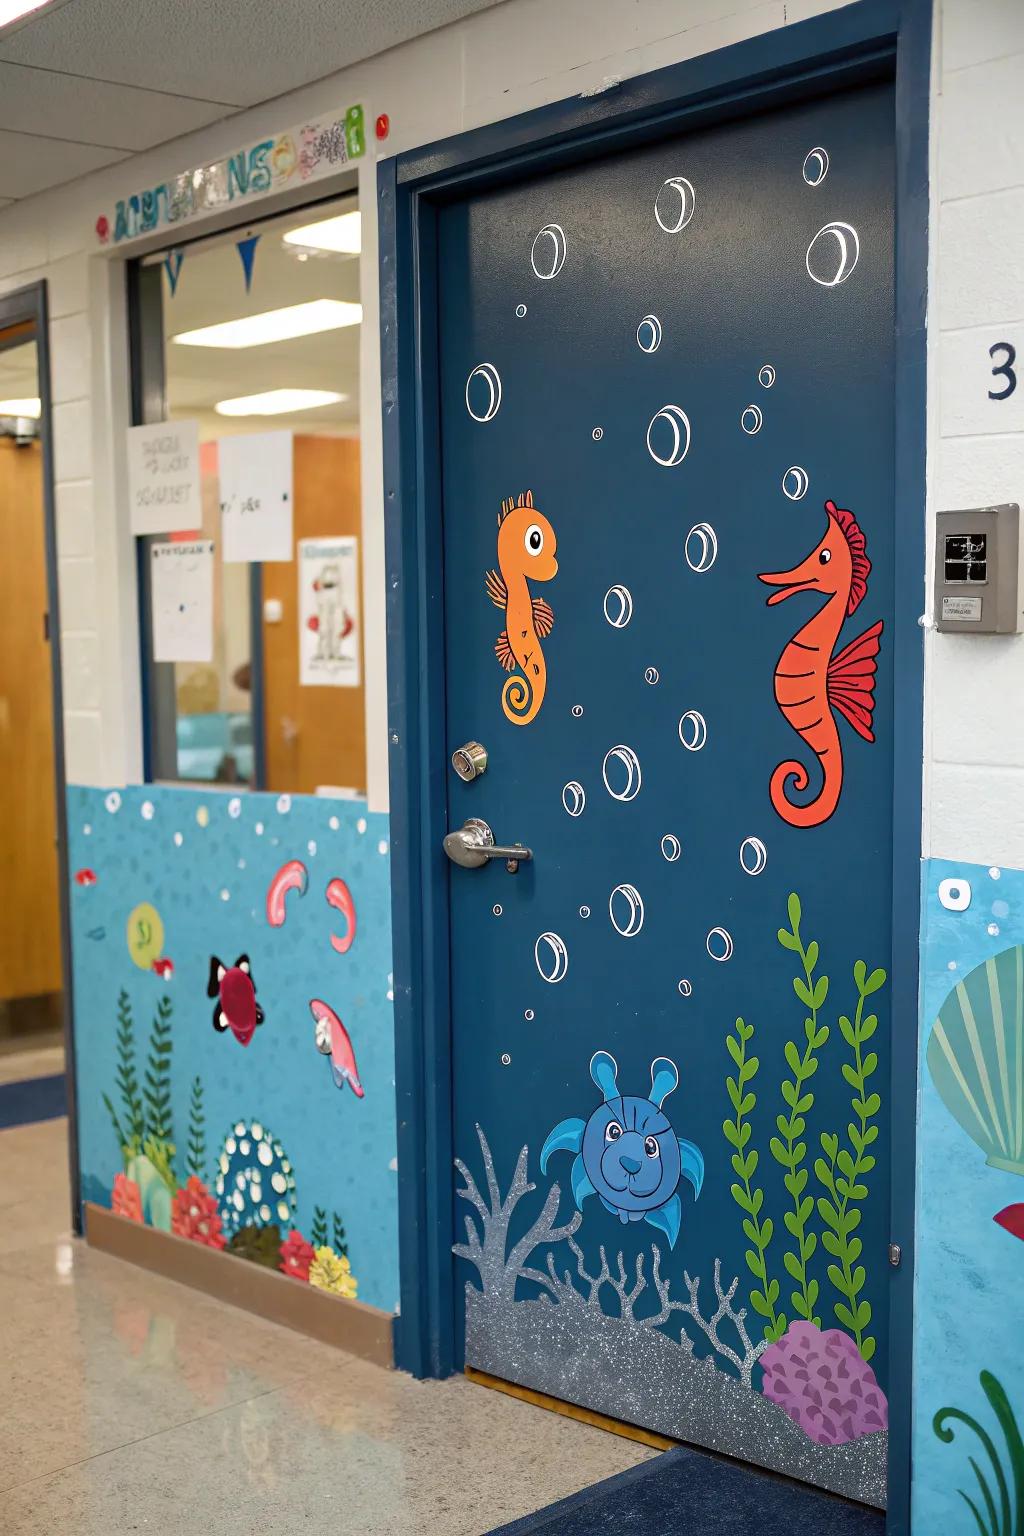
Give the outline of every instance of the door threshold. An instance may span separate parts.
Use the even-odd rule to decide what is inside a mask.
[[[659,1450],[667,1450],[681,1444],[681,1442],[646,1429],[520,1385],[469,1366],[464,1366],[464,1375],[472,1382],[504,1393],[547,1410]]]

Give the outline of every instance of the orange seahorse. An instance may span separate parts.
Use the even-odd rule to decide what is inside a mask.
[[[769,606],[803,591],[823,594],[827,601],[786,645],[775,668],[775,699],[785,719],[813,751],[821,767],[823,783],[815,799],[797,805],[786,796],[788,780],[799,793],[809,784],[807,769],[796,759],[780,763],[771,776],[770,795],[775,812],[794,827],[811,827],[825,822],[836,810],[843,783],[842,747],[834,711],[838,711],[866,742],[874,742],[872,726],[876,664],[883,624],[880,619],[834,656],[833,652],[845,619],[853,613],[866,594],[871,564],[867,556],[865,536],[852,513],[826,501],[827,529],[819,544],[801,564],[788,571],[760,574],[758,580],[780,589],[766,600]]]
[[[557,573],[556,538],[549,520],[534,507],[531,490],[502,502],[498,522],[497,557],[501,575],[491,569],[485,576],[486,591],[494,604],[505,611],[506,625],[495,644],[495,653],[502,667],[510,673],[517,664],[523,674],[507,677],[502,692],[502,707],[507,718],[517,725],[527,725],[537,716],[543,702],[546,686],[546,665],[540,641],[550,634],[555,620],[551,607],[543,600],[531,597],[529,580],[549,581]]]

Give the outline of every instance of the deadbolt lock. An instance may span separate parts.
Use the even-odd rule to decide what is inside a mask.
[[[482,775],[486,770],[488,758],[486,749],[478,742],[472,741],[466,743],[454,751],[451,759],[452,767],[459,778],[468,783]]]

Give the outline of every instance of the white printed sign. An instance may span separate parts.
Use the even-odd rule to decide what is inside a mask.
[[[127,428],[127,449],[132,533],[136,535],[194,531],[203,527],[200,485],[198,425],[196,421],[178,421]]]
[[[151,604],[153,655],[156,662],[213,662],[213,540],[197,541],[162,543],[151,546]]]
[[[360,646],[358,541],[354,535],[300,540],[298,546],[300,684],[304,686],[358,686],[360,682]]]
[[[293,436],[288,430],[257,434],[229,436],[218,440],[222,554],[226,563],[281,561],[293,560],[292,502],[293,494]]]

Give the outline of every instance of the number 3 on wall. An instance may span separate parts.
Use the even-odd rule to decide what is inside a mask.
[[[989,349],[989,356],[995,361],[997,352],[1004,354],[1003,358],[992,370],[993,377],[998,378],[1002,377],[1007,381],[1001,390],[988,390],[988,397],[993,400],[1005,400],[1014,393],[1017,383],[1017,378],[1014,369],[1016,358],[1015,346],[1007,342],[998,342]]]

